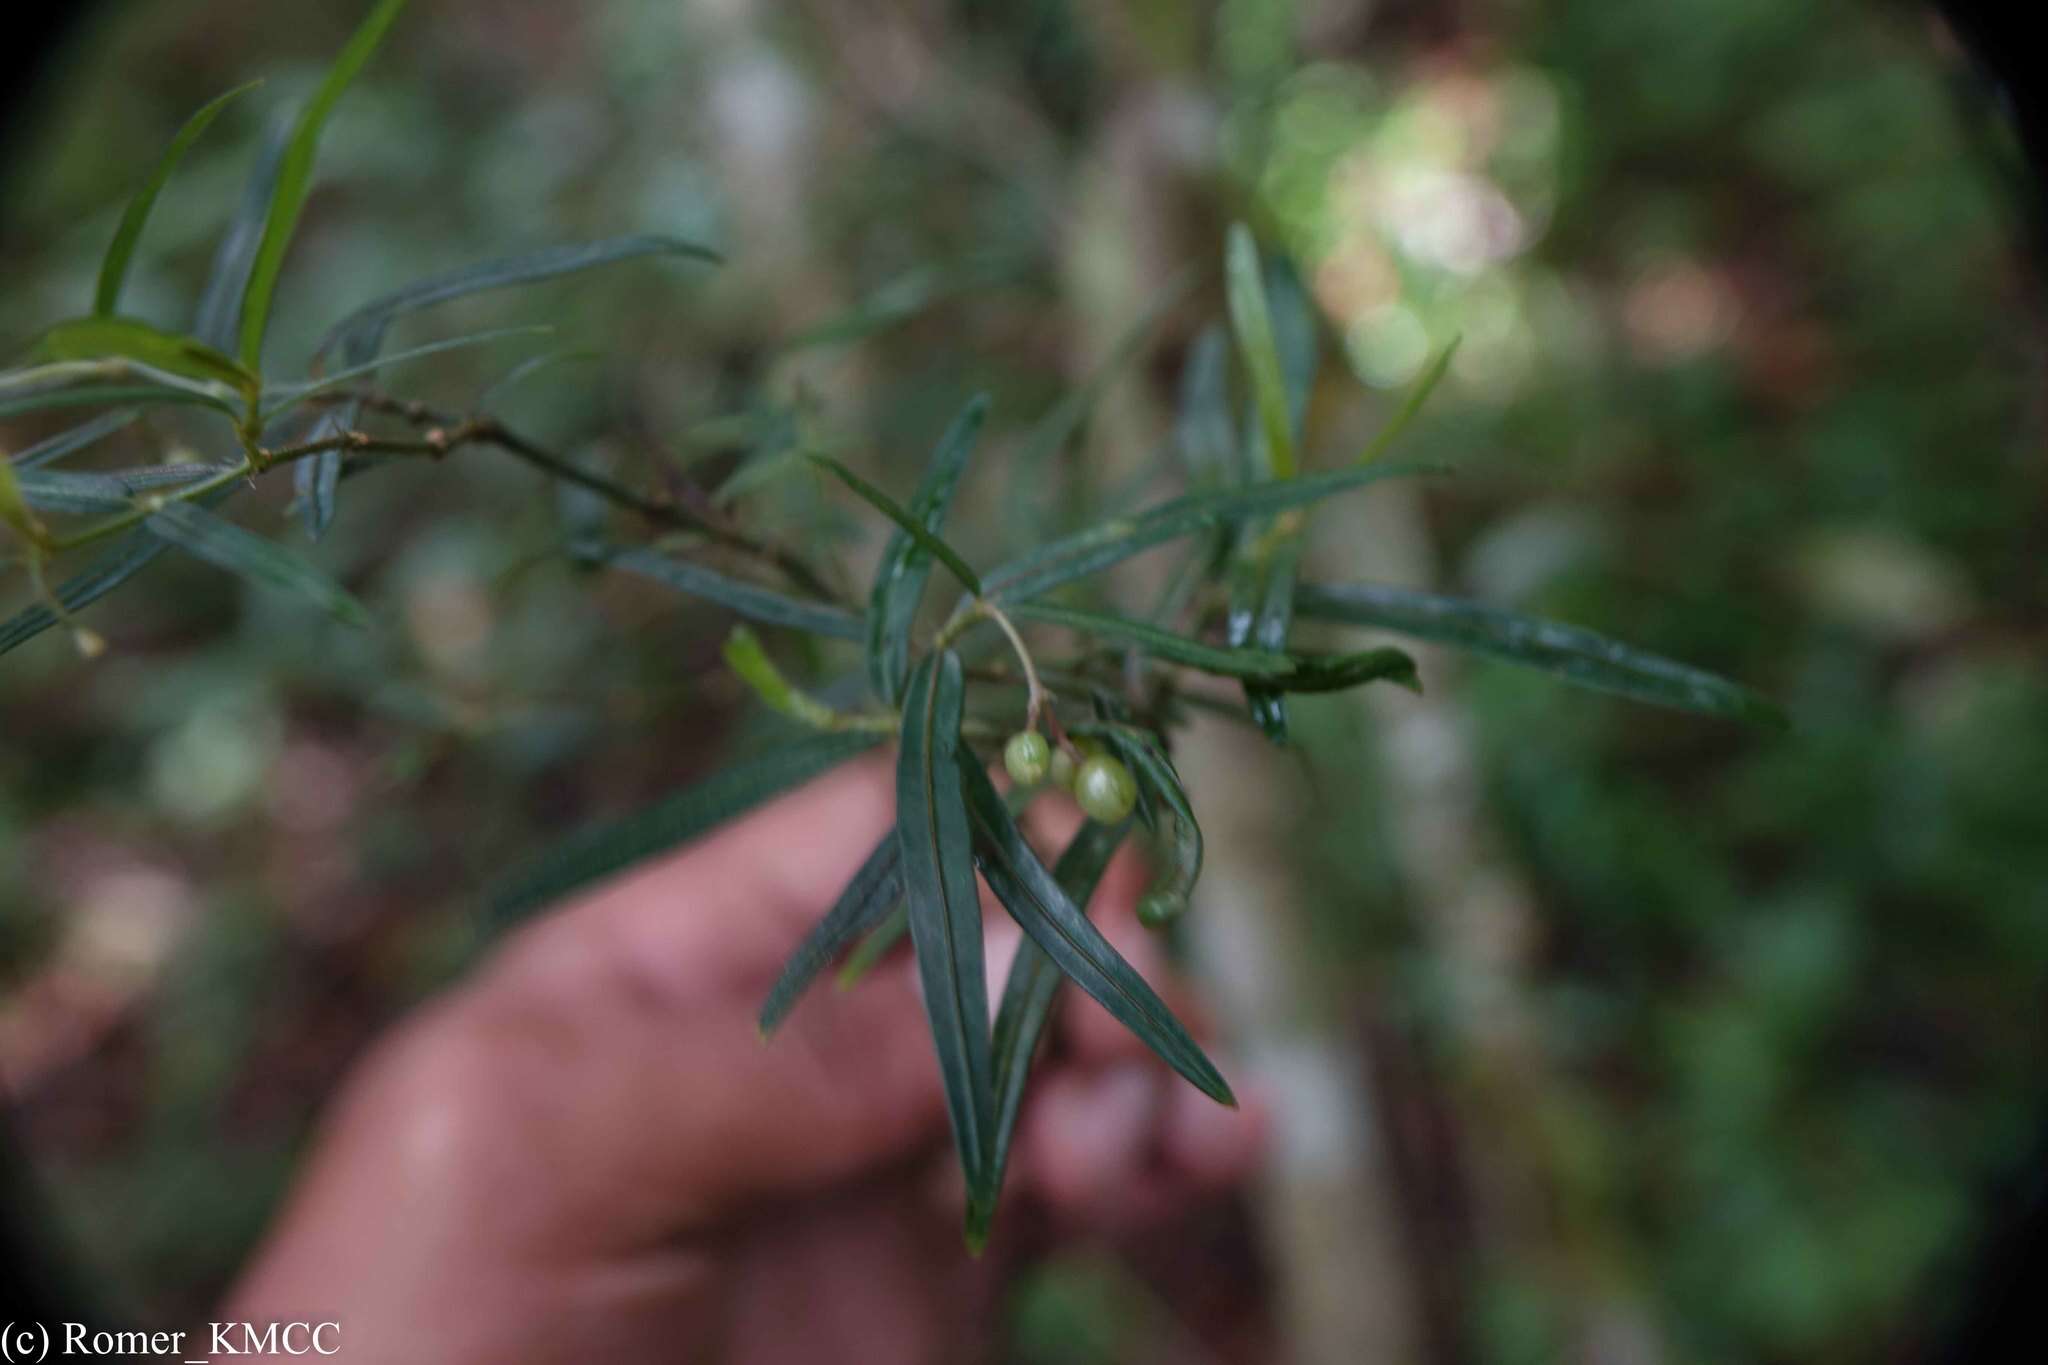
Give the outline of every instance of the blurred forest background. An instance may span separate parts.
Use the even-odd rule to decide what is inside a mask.
[[[1084,508],[1157,487],[1187,344],[1219,312],[1222,226],[1240,216],[1298,260],[1325,322],[1308,446],[1328,464],[1364,440],[1438,343],[1465,341],[1404,453],[1455,464],[1456,477],[1334,504],[1315,522],[1318,577],[1398,577],[1564,618],[1752,683],[1788,702],[1796,724],[1782,736],[1571,691],[1524,671],[1421,653],[1428,695],[1301,700],[1294,751],[1211,724],[1184,759],[1213,850],[1190,930],[1250,1076],[1268,1085],[1283,1125],[1273,1169],[1237,1211],[1170,1236],[1067,1250],[1013,1285],[996,1349],[1022,1361],[1858,1361],[1900,1358],[1945,1328],[2003,1185],[2032,1153],[2048,1066],[2048,667],[2040,302],[2005,138],[1965,95],[1962,57],[1921,9],[1848,0],[1297,0],[794,0],[447,0],[414,9],[337,114],[281,299],[275,353],[294,358],[347,307],[432,270],[537,244],[652,230],[715,242],[728,265],[637,264],[408,322],[403,341],[534,319],[596,357],[535,375],[503,399],[505,416],[618,471],[717,488],[762,520],[804,523],[863,574],[880,538],[787,457],[808,441],[906,489],[940,426],[974,387],[995,394],[992,434],[955,514],[958,544],[1013,547]],[[75,1258],[131,1309],[201,1316],[279,1196],[313,1112],[367,1036],[464,964],[477,887],[535,843],[679,785],[745,739],[745,695],[718,663],[721,613],[566,561],[558,502],[530,469],[472,455],[351,482],[318,557],[374,607],[376,626],[352,633],[174,556],[87,615],[111,649],[84,664],[55,632],[0,660],[0,1077]],[[14,128],[0,196],[0,339],[13,346],[82,306],[123,200],[187,113],[224,88],[267,74],[192,153],[144,237],[129,310],[182,321],[268,125],[313,81],[362,12],[355,0],[99,4]],[[462,407],[522,353],[513,341],[415,366],[406,389]],[[239,519],[298,539],[277,488]]]

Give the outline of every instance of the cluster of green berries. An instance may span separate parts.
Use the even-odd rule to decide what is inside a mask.
[[[1129,767],[1086,737],[1056,748],[1035,729],[1014,733],[1004,747],[1004,765],[1013,781],[1026,788],[1048,780],[1073,795],[1087,817],[1107,825],[1127,819],[1135,807],[1139,790]],[[1181,917],[1188,908],[1187,896],[1173,889],[1154,889],[1141,898],[1137,910],[1139,921],[1149,928],[1162,929]]]
[[[1138,796],[1137,782],[1126,765],[1084,739],[1071,749],[1064,745],[1055,749],[1041,733],[1030,729],[1013,735],[1005,745],[1004,762],[1010,777],[1021,786],[1032,786],[1047,780],[1072,793],[1086,815],[1103,824],[1115,824],[1130,816]]]

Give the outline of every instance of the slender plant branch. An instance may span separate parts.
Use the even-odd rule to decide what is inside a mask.
[[[489,444],[557,478],[587,490],[662,526],[698,532],[718,544],[769,565],[809,594],[841,606],[850,602],[794,552],[748,534],[706,498],[685,503],[668,496],[650,496],[589,471],[486,414],[464,417],[373,389],[358,388],[321,393],[313,402],[329,405],[352,403],[433,431],[464,431],[466,443]]]

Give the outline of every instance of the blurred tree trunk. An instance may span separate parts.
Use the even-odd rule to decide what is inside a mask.
[[[1558,1329],[1577,1359],[1648,1364],[1663,1356],[1637,1292],[1625,1232],[1605,1206],[1603,1181],[1588,1177],[1564,1146],[1596,1125],[1569,1078],[1551,1064],[1531,992],[1541,932],[1533,890],[1504,847],[1485,807],[1479,756],[1444,656],[1435,652],[1422,660],[1427,694],[1420,698],[1386,687],[1350,693],[1381,740],[1386,819],[1400,883],[1417,918],[1416,932],[1446,987],[1452,1109],[1469,1120],[1457,1139],[1463,1184],[1456,1201],[1469,1209],[1470,1265],[1457,1279],[1463,1285],[1539,1282],[1565,1313]],[[1334,583],[1370,578],[1429,588],[1439,579],[1417,484],[1385,484],[1350,507],[1341,532],[1320,537],[1311,555],[1315,576]],[[1469,1324],[1482,1306],[1467,1302],[1457,1316]]]
[[[1403,1215],[1367,1059],[1343,1009],[1333,1009],[1315,969],[1317,949],[1296,914],[1287,793],[1297,785],[1294,765],[1255,731],[1207,721],[1191,731],[1178,753],[1210,845],[1191,918],[1205,980],[1215,992],[1245,1080],[1272,1106],[1275,1155],[1258,1193],[1258,1212],[1281,1293],[1277,1308],[1288,1360],[1300,1365],[1400,1364],[1424,1359],[1418,1292],[1401,1236]]]

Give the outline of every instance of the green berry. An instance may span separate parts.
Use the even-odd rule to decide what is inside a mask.
[[[1049,776],[1052,783],[1063,790],[1072,791],[1079,765],[1074,755],[1062,746],[1052,751],[1049,763]]]
[[[1156,890],[1147,893],[1137,904],[1137,916],[1141,924],[1150,929],[1163,929],[1181,917],[1189,909],[1186,897],[1170,890]]]
[[[1011,779],[1022,787],[1035,786],[1046,778],[1053,757],[1051,747],[1045,737],[1034,730],[1017,732],[1007,741],[1004,752],[1004,762]]]
[[[1119,823],[1131,813],[1137,798],[1137,785],[1128,768],[1117,759],[1104,755],[1088,757],[1081,765],[1075,777],[1074,793],[1083,811],[1092,819],[1105,824]]]

